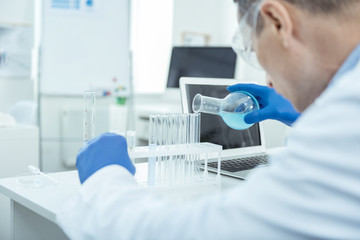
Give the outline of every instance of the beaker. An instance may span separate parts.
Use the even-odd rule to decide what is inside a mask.
[[[260,109],[258,102],[254,96],[249,93],[242,91],[239,91],[228,94],[224,99],[221,99],[205,96],[198,94],[194,97],[192,105],[193,111],[196,113],[205,113],[217,115],[221,116],[224,122],[230,127],[236,130],[242,130],[250,128],[254,124],[247,124],[244,120],[245,115]]]

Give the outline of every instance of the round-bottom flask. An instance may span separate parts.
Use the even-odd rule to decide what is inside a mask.
[[[254,124],[248,124],[244,121],[244,117],[248,114],[255,111],[259,110],[260,108],[256,98],[249,93],[243,91],[239,91],[228,94],[224,99],[213,98],[205,96],[198,94],[194,97],[192,105],[193,111],[196,113],[202,112],[203,113],[213,114],[221,116],[225,123],[230,127],[236,130],[242,130],[250,128]]]

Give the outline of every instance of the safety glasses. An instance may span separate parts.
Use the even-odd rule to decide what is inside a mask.
[[[256,1],[242,17],[241,15],[241,19],[239,23],[239,26],[233,38],[233,42],[232,47],[236,54],[240,56],[247,63],[253,67],[259,70],[263,70],[257,58],[255,49],[254,48],[254,42],[256,37],[256,33],[258,29],[258,24],[259,14],[260,8],[262,1]]]

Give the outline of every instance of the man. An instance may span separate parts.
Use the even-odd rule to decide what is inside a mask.
[[[59,223],[72,239],[262,239],[360,239],[360,29],[360,0],[238,0],[241,38],[249,37],[240,44],[247,45],[239,53],[252,64],[251,54],[255,52],[261,65],[273,79],[271,83],[278,93],[289,99],[302,115],[295,121],[285,149],[272,157],[270,167],[257,170],[245,184],[222,194],[180,207],[176,207],[157,199],[137,186],[132,176],[135,171],[127,156],[125,139],[108,133],[93,140],[79,153],[77,165],[82,186],[78,194],[72,199],[58,216]],[[259,121],[269,118],[277,119],[290,125],[299,116],[287,100],[270,88],[253,85],[238,85],[229,87],[229,91],[246,90],[254,92],[263,108],[247,118],[246,122]]]

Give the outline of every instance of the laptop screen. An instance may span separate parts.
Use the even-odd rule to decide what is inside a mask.
[[[216,144],[222,145],[224,150],[228,149],[248,147],[259,146],[261,145],[261,141],[259,124],[255,124],[250,128],[246,130],[235,130],[229,127],[225,124],[220,116],[203,113],[201,115],[201,142],[208,142]],[[187,97],[187,101],[189,112],[193,113],[192,108],[192,101],[195,95],[199,93],[203,95],[218,98],[222,98],[226,97],[229,93],[226,89],[227,86],[217,85],[198,85],[187,84],[185,85]]]

